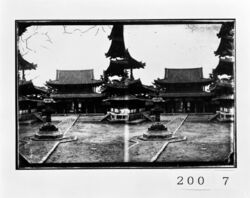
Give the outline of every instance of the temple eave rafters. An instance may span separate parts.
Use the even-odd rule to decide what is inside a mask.
[[[146,64],[142,62],[140,62],[136,60],[132,57],[130,55],[127,49],[124,57],[120,59],[119,60],[116,56],[116,59],[110,59],[110,63],[109,66],[106,71],[106,74],[112,75],[116,75],[120,76],[124,75],[124,70],[128,69],[129,70],[144,68]]]
[[[214,94],[209,92],[182,92],[173,93],[169,92],[167,93],[161,92],[160,95],[161,97],[166,98],[191,98],[189,97],[195,98],[199,98],[210,97],[214,96]]]
[[[176,84],[196,84],[207,85],[214,81],[213,79],[202,79],[198,81],[185,81],[181,82],[177,81],[171,81],[164,79],[157,79],[159,80],[154,80],[155,83],[161,85],[167,85],[165,86]]]
[[[71,83],[71,84],[58,81],[46,81],[46,84],[50,86],[60,87],[63,86],[91,86],[96,87],[94,86],[99,86],[104,82],[100,80],[98,80],[88,83]]]
[[[72,94],[66,93],[54,93],[56,94],[51,94],[51,97],[55,99],[74,99],[72,98],[77,99],[88,99],[99,98],[103,98],[104,96],[103,94],[99,93],[72,93],[74,94],[70,93]]]

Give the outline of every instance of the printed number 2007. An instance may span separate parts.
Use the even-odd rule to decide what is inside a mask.
[[[187,177],[187,181],[186,179],[187,184],[192,185],[196,182],[195,181],[194,177],[191,176]],[[184,185],[184,180],[183,182],[184,178],[182,176],[178,176],[180,177],[177,177],[178,183],[177,181],[177,185]],[[205,181],[204,179],[205,178],[201,176],[197,178],[197,182],[199,185],[203,185]]]

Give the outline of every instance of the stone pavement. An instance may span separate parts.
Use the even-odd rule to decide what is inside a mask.
[[[19,142],[19,153],[30,163],[69,163],[82,162],[80,163],[89,162],[122,162],[123,160],[124,152],[128,152],[128,158],[129,162],[136,162],[140,161],[145,162],[150,162],[153,157],[161,150],[166,141],[145,141],[139,140],[135,137],[142,135],[152,123],[150,122],[138,125],[128,125],[129,136],[128,139],[128,150],[125,151],[124,128],[125,125],[114,125],[99,123],[85,123],[91,118],[83,116],[77,117],[77,115],[72,115],[65,117],[53,117],[52,119],[57,122],[61,122],[56,126],[65,133],[66,132],[65,136],[77,137],[77,142],[62,143],[62,141],[33,141],[31,138],[39,128],[38,126],[26,135],[22,135]],[[182,122],[186,119],[187,115],[177,115],[173,116],[162,116],[162,122],[167,126],[169,131],[174,132],[181,126]],[[77,120],[77,124],[72,127],[72,126]],[[96,117],[96,122],[100,117]],[[132,142],[135,138],[137,142]]]
[[[137,136],[133,136],[130,140],[129,155],[129,161],[132,162],[149,162],[153,160],[157,154],[158,155],[160,154],[158,153],[167,142],[174,142],[173,140],[161,141],[145,141],[138,139],[137,140]],[[177,116],[171,116],[171,119],[167,117],[163,118],[163,124],[165,119],[170,121],[166,123],[168,130],[168,131],[173,132],[175,136],[179,136],[178,131],[181,126],[187,117],[187,115],[179,115]]]
[[[34,130],[32,135],[30,133],[29,136],[22,136],[19,141],[19,154],[20,154],[30,163],[43,163],[47,158],[53,151],[57,146],[59,143],[64,142],[64,140],[50,141],[42,141],[32,140],[32,136],[35,136],[36,130]],[[70,129],[77,119],[79,115],[70,115],[72,116],[68,116],[61,121],[57,126],[62,132],[63,133],[65,137],[67,137],[66,132]]]

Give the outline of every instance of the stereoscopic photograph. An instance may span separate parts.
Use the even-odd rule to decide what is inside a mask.
[[[16,75],[16,169],[125,168],[181,168],[226,167],[233,168],[237,166],[236,137],[236,63],[235,48],[236,38],[235,31],[236,25],[234,19],[185,19],[137,20],[17,20],[15,25],[16,29]]]

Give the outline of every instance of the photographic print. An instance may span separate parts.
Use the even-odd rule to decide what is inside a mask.
[[[16,169],[66,168],[173,168],[236,167],[236,63],[235,46],[236,38],[235,31],[236,25],[234,19],[207,19],[133,20],[16,20],[16,154]]]

